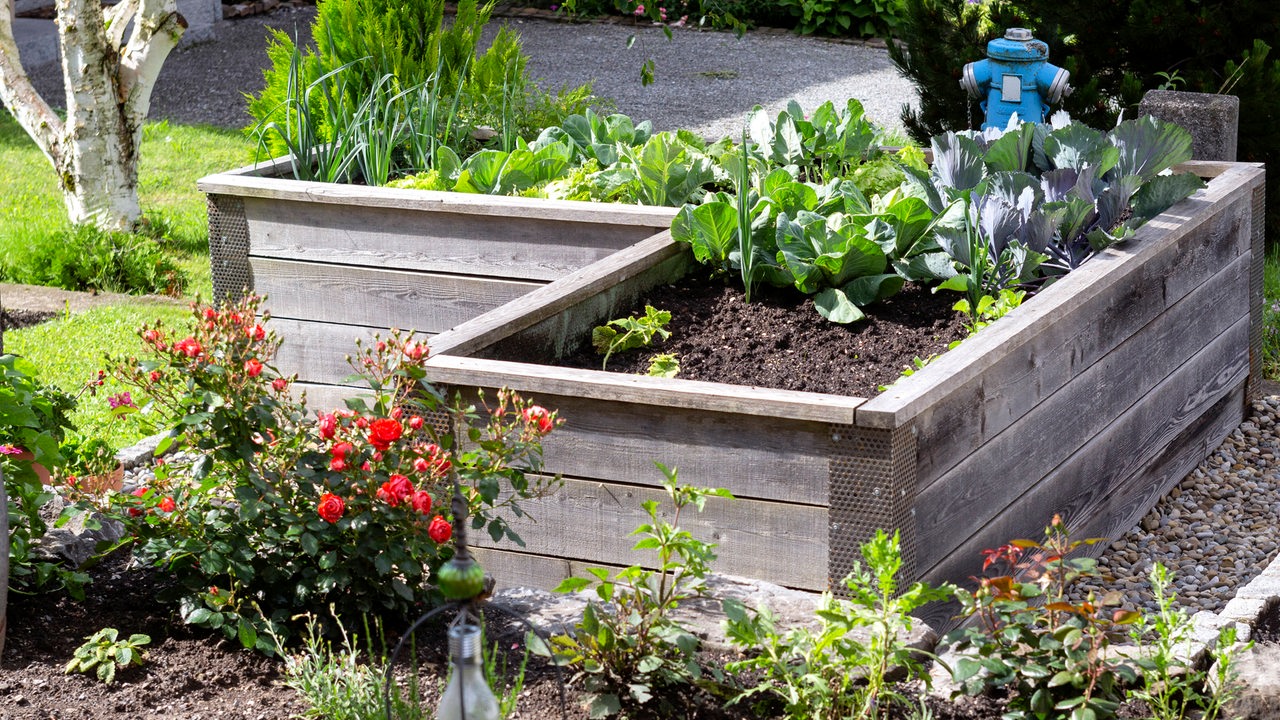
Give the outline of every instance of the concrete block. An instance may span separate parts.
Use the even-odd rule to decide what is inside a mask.
[[[1275,597],[1280,597],[1280,578],[1263,575],[1256,578],[1237,591],[1236,597],[1243,599],[1255,599],[1268,600]]]
[[[1239,622],[1252,623],[1261,615],[1268,603],[1265,598],[1245,598],[1237,597],[1228,602],[1226,606],[1219,612],[1220,616],[1226,619]]]
[[[1139,105],[1139,113],[1177,124],[1190,132],[1193,139],[1192,160],[1236,161],[1239,112],[1239,99],[1235,96],[1174,91],[1153,90],[1146,93]]]

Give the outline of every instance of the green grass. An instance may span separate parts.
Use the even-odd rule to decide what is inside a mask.
[[[1272,245],[1266,252],[1264,267],[1264,290],[1262,342],[1263,348],[1263,376],[1270,380],[1280,381],[1280,245]]]
[[[143,347],[136,331],[143,324],[160,320],[168,327],[184,327],[191,319],[191,309],[179,304],[133,303],[96,308],[32,327],[6,332],[4,336],[5,352],[25,356],[40,369],[39,379],[75,396],[100,369],[107,370],[105,356],[126,357],[138,355]],[[158,430],[150,423],[155,417],[144,413],[117,419],[111,415],[106,398],[128,389],[111,379],[93,395],[83,394],[71,416],[79,434],[87,438],[99,438],[115,449],[126,447]],[[145,402],[144,398],[134,397],[140,408]]]
[[[148,228],[144,234],[158,238],[164,251],[190,276],[186,295],[209,297],[212,290],[207,245],[207,213],[204,196],[195,187],[196,180],[205,175],[234,168],[253,162],[254,146],[241,132],[204,126],[181,126],[162,121],[148,124],[144,129],[139,174],[139,196]],[[0,279],[30,254],[66,241],[70,230],[52,166],[8,112],[0,113]]]

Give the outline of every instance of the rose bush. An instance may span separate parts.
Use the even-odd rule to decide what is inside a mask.
[[[246,646],[271,652],[269,632],[287,636],[291,617],[331,605],[339,616],[365,612],[403,621],[416,606],[433,599],[430,575],[451,554],[448,497],[453,476],[459,479],[474,527],[520,543],[503,518],[503,513],[523,514],[518,502],[541,493],[552,480],[532,474],[541,466],[541,438],[558,424],[554,415],[504,390],[490,408],[449,401],[423,379],[426,347],[399,330],[358,347],[351,364],[370,386],[368,399],[349,399],[345,408],[313,414],[272,364],[280,339],[268,328],[257,297],[231,307],[198,308],[194,332],[184,338],[159,325],[142,327],[140,334],[149,356],[114,361],[116,375],[179,421],[167,437],[185,444],[195,462],[171,461],[157,467],[155,484],[140,498],[127,498],[148,507],[133,519],[139,539],[135,553],[143,560],[172,571],[180,582],[174,597],[186,622],[220,629]],[[449,428],[463,429],[462,443]]]

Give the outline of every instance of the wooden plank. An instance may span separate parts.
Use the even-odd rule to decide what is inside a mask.
[[[679,469],[681,480],[697,486],[725,487],[739,497],[822,506],[827,506],[831,426],[825,423],[731,414],[560,396],[521,393],[537,403],[560,412],[565,424],[543,439],[545,471],[581,479],[658,486],[662,477],[654,461]],[[486,397],[493,397],[495,389],[486,388]]]
[[[430,215],[414,210],[390,207],[327,205],[295,201],[248,198],[244,204],[252,256],[294,260],[509,278],[519,280],[548,281],[608,256],[615,251],[660,231],[664,226],[614,226],[584,222],[572,223],[507,215],[478,215],[439,212]]]
[[[679,208],[519,197],[381,187],[335,183],[312,182],[272,176],[290,173],[287,160],[275,160],[205,177],[197,180],[197,189],[205,193],[237,196],[249,199],[274,199],[336,205],[405,209],[426,212],[485,215],[579,223],[593,223],[661,229],[668,226]]]
[[[702,540],[718,544],[715,567],[718,572],[762,579],[791,587],[826,590],[827,586],[827,533],[825,508],[745,499],[709,498],[702,513],[688,509],[679,517],[679,526]],[[637,538],[629,533],[648,519],[640,504],[652,500],[660,503],[659,515],[670,520],[673,511],[664,489],[566,479],[561,487],[550,496],[520,503],[530,518],[508,520],[530,550],[542,555],[589,563],[653,565],[653,551],[632,551]],[[471,538],[477,546],[512,549],[510,543],[493,544],[487,534]]]
[[[1107,253],[1045,290],[1043,294],[961,345],[900,385],[915,387],[912,398],[885,413],[885,419],[906,421],[909,411],[923,452],[917,465],[920,483],[926,486],[1091,365],[1160,314],[1175,301],[1240,256],[1235,242],[1208,242],[1205,238],[1237,237],[1247,207],[1236,202],[1201,225],[1199,233],[1181,235],[1179,242],[1158,248],[1159,252],[1137,265],[1118,253]],[[869,419],[867,408],[878,403],[886,409],[885,392],[857,410],[860,425]],[[939,374],[927,376],[922,386],[910,383],[938,364]],[[1198,276],[1194,283],[1187,281],[1188,272]],[[1105,272],[1112,266],[1124,272]]]
[[[650,272],[674,264],[674,277],[680,277],[691,260],[686,247],[673,241],[668,230],[634,244],[597,262],[572,272],[552,283],[527,294],[520,303],[499,308],[437,337],[433,346],[433,353],[463,356],[475,355],[481,350],[545,321],[559,322],[558,317],[562,312],[577,305],[595,301],[599,294],[620,292],[618,286],[629,280],[635,283],[647,279]],[[661,281],[655,278],[653,285]]]
[[[1096,503],[1125,501],[1112,493],[1128,479],[1144,472],[1185,430],[1213,411],[1221,399],[1239,391],[1248,373],[1247,318],[1234,325],[1181,370],[1163,382],[1047,476],[963,542],[938,554],[939,560],[921,576],[932,583],[947,579],[958,581],[974,573],[980,561],[980,551],[1020,537],[1037,538],[1053,513],[1072,508],[1086,508]],[[1237,424],[1244,414],[1241,402],[1232,407]],[[1077,519],[1063,516],[1070,525]]]
[[[321,384],[298,381],[291,386],[291,393],[296,397],[305,391],[307,400],[307,405],[313,412],[337,409],[346,407],[345,402],[347,398],[361,397],[367,400],[372,398],[370,391],[351,387]]]
[[[523,587],[551,591],[563,580],[571,576],[587,577],[587,568],[602,568],[615,572],[623,566],[603,563],[586,563],[513,550],[514,545],[507,545],[505,549],[474,547],[473,551],[480,564],[496,579],[495,590]]]
[[[1000,511],[1053,468],[1101,432],[1114,419],[1199,353],[1221,328],[1229,328],[1248,318],[1247,281],[1250,257],[1244,256],[1061,388],[932,483],[921,481],[915,509],[917,539],[922,548],[934,548],[941,552],[954,546]],[[1237,348],[1225,348],[1204,358],[1219,360]],[[1216,370],[1204,365],[1199,371],[1207,376]],[[927,567],[931,558],[921,557],[921,564]],[[933,449],[920,447],[920,457]],[[1191,326],[1203,332],[1186,332]],[[1247,337],[1242,347],[1247,356]],[[1030,446],[1036,452],[1023,452]]]
[[[513,280],[286,261],[267,258],[251,258],[256,292],[269,298],[270,309],[275,317],[375,327],[396,327],[430,333],[440,333],[530,292],[543,284]]]
[[[1085,506],[1064,508],[1064,516],[1071,519],[1069,526],[1073,536],[1080,538],[1102,537],[1111,541],[1130,531],[1155,504],[1219,447],[1222,443],[1241,423],[1245,404],[1244,389],[1240,388],[1223,396],[1211,409],[1182,431],[1149,466],[1131,474],[1120,483],[1110,495],[1091,499]],[[1090,554],[1096,557],[1108,546],[1104,543],[1094,546],[1096,552]]]
[[[1027,388],[1045,388],[1039,396],[1025,394],[1032,403],[1053,390],[1074,373],[1044,378],[1045,371],[1064,366],[1047,360],[1069,358],[1073,367],[1086,367],[1138,327],[1236,257],[1249,251],[1249,195],[1243,188],[1257,179],[1254,168],[1235,169],[1212,181],[1209,187],[1146,224],[1132,241],[1108,250],[1046,289],[1029,302],[904,381],[897,383],[858,409],[859,425],[884,428],[899,427],[947,400],[967,407],[984,399],[976,383],[989,381],[995,366],[1005,364],[1005,374],[1040,377],[1034,382],[1019,381]],[[1062,336],[1061,318],[1082,313],[1097,326],[1096,337]],[[955,425],[949,419],[945,435]],[[985,426],[998,418],[984,418]],[[966,397],[947,398],[957,392]],[[955,454],[962,457],[971,447]]]
[[[428,361],[428,379],[439,384],[459,386],[492,386],[507,387],[532,395],[568,396],[640,404],[852,425],[856,408],[865,400],[861,398],[669,378],[504,361],[437,355]]]
[[[355,372],[346,361],[346,357],[356,352],[355,341],[370,342],[376,333],[386,336],[387,328],[381,328],[318,322],[272,317],[271,326],[280,335],[282,342],[276,358],[276,367],[284,375],[297,374],[300,380],[313,383],[332,385],[346,385],[345,379]]]

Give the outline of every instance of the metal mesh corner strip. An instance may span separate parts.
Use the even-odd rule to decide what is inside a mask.
[[[209,245],[214,297],[216,303],[236,302],[253,289],[253,278],[249,260],[249,232],[242,198],[234,196],[209,194],[207,198],[209,229]]]
[[[851,571],[854,561],[860,559],[860,547],[880,529],[890,533],[900,530],[904,578],[915,579],[917,547],[911,513],[916,497],[916,440],[909,427],[885,430],[845,425],[831,425],[832,453],[829,460],[829,524],[828,583],[835,593],[845,592],[842,580]]]
[[[1246,402],[1251,403],[1261,398],[1263,393],[1261,388],[1263,377],[1262,362],[1263,350],[1265,228],[1265,185],[1259,185],[1252,193],[1251,232],[1250,303],[1249,307],[1250,319],[1250,363],[1249,378],[1246,389]]]

